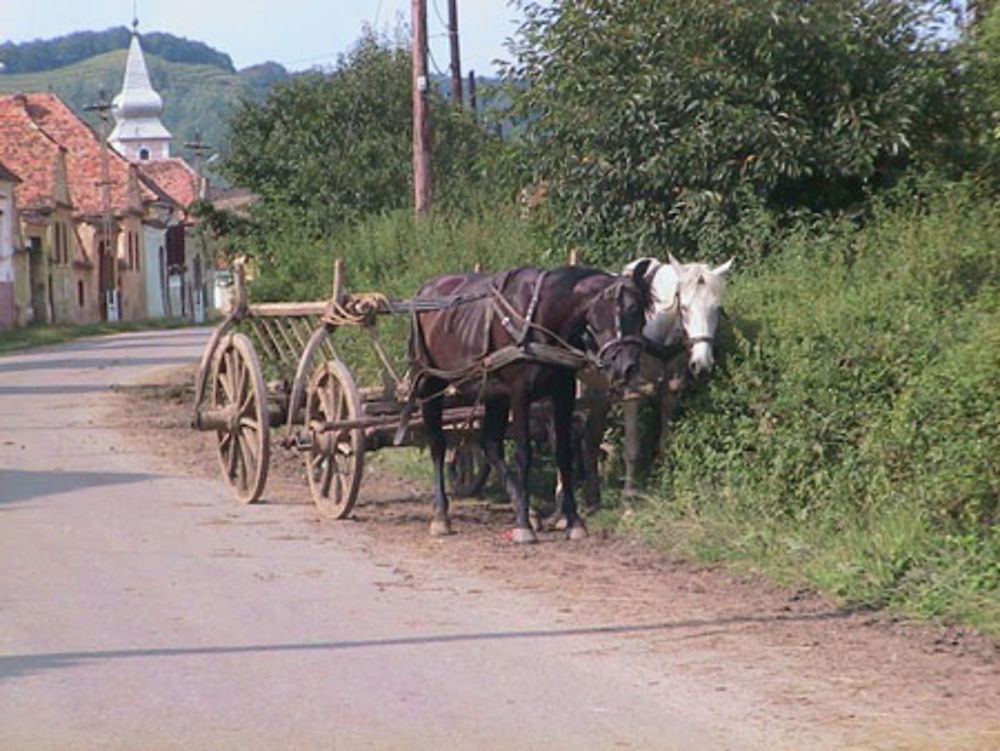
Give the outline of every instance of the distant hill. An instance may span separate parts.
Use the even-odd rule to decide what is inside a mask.
[[[261,101],[272,85],[289,79],[290,73],[278,63],[264,63],[235,72],[227,55],[222,56],[226,64],[171,62],[151,52],[145,34],[141,40],[152,85],[164,99],[163,123],[175,138],[172,148],[174,154],[188,156],[181,144],[194,140],[196,132],[200,133],[201,140],[223,155],[226,150],[226,116],[241,97]],[[98,101],[102,88],[110,101],[121,89],[127,52],[125,47],[91,56],[62,67],[23,73],[0,72],[0,93],[38,91],[55,93],[97,130],[99,122],[94,113],[85,112],[85,107]]]
[[[106,52],[128,48],[132,34],[124,25],[100,31],[82,31],[48,40],[40,40],[15,44],[9,41],[0,45],[0,62],[7,73],[23,73],[38,72],[58,69]],[[141,36],[144,51],[171,62],[214,65],[231,72],[236,72],[229,55],[217,51],[204,43],[161,32],[152,32]]]

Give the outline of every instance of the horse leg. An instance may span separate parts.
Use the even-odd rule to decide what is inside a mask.
[[[538,540],[530,524],[529,511],[529,499],[527,485],[532,456],[530,429],[530,403],[527,393],[520,392],[512,395],[513,418],[512,422],[514,439],[516,444],[514,465],[510,467],[505,480],[505,485],[515,511],[515,528],[513,532],[513,540],[518,543],[533,543]]]
[[[623,491],[623,495],[627,497],[634,495],[636,488],[636,476],[641,448],[639,425],[640,399],[630,399],[623,402],[624,433],[623,450],[625,469],[625,477]]]
[[[587,409],[582,442],[584,482],[583,495],[586,508],[593,509],[599,508],[601,503],[601,492],[599,468],[601,445],[607,425],[607,417],[610,407],[608,392],[591,389],[587,393],[591,406]]]
[[[578,540],[587,537],[586,525],[579,516],[574,496],[573,477],[573,467],[574,461],[573,450],[572,427],[575,393],[572,387],[564,389],[557,389],[553,397],[553,422],[555,430],[555,455],[561,493],[561,513],[566,521],[567,537],[571,540]]]
[[[509,402],[504,398],[496,398],[487,400],[484,406],[484,414],[481,427],[480,442],[487,461],[495,469],[502,485],[506,486],[509,469],[506,463],[504,453],[504,444],[509,414]]]
[[[430,532],[431,536],[442,536],[450,534],[452,530],[448,513],[448,500],[445,489],[445,479],[444,464],[446,449],[446,443],[442,420],[443,406],[443,396],[439,393],[423,403],[422,414],[427,435],[433,464],[433,484],[434,494]]]
[[[666,450],[669,438],[670,426],[676,411],[678,399],[677,391],[665,384],[660,386],[660,404],[658,450],[661,456]]]

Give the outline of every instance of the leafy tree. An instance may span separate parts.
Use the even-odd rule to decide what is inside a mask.
[[[965,73],[964,79],[968,120],[972,125],[973,151],[977,171],[1000,184],[1000,16],[995,2],[978,1],[970,4],[970,22],[966,28],[961,47]]]
[[[364,216],[410,205],[412,198],[411,62],[409,52],[402,43],[378,38],[369,30],[330,73],[314,72],[273,88],[263,104],[245,100],[230,119],[230,151],[221,169],[232,183],[251,189],[262,198],[254,210],[260,226],[269,226],[295,237],[320,238]],[[486,137],[467,116],[445,105],[442,98],[433,91],[431,108],[435,113],[435,178],[438,200],[456,200],[470,180],[475,180],[474,159]]]
[[[758,207],[783,214],[803,210],[843,210],[861,202],[871,191],[891,183],[918,158],[931,155],[952,122],[953,105],[948,92],[948,57],[929,25],[944,3],[897,0],[704,0],[696,4],[685,0],[556,0],[550,3],[527,2],[524,22],[510,48],[515,60],[505,70],[513,103],[512,114],[523,121],[528,158],[536,179],[547,187],[550,219],[563,242],[594,244],[608,261],[661,246],[696,248]]]

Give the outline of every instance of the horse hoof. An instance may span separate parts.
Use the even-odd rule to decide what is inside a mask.
[[[430,532],[431,536],[438,537],[446,536],[452,534],[452,530],[450,520],[446,519],[435,519],[431,521]]]
[[[546,519],[546,525],[548,529],[559,531],[566,530],[568,527],[568,523],[565,515],[558,513]]]
[[[578,541],[588,538],[588,533],[586,527],[581,523],[569,528],[568,532],[567,539],[571,541]]]
[[[521,544],[532,544],[537,542],[537,537],[534,531],[529,528],[515,528],[511,534],[511,539],[514,543]]]

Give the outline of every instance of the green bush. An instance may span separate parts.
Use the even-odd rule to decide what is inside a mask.
[[[792,579],[806,578],[852,602],[892,603],[909,610],[967,619],[975,612],[998,634],[1000,622],[983,614],[1000,615],[996,553],[1000,522],[1000,290],[1000,207],[962,186],[942,190],[935,199],[875,210],[872,224],[859,232],[842,222],[789,237],[779,253],[749,272],[734,276],[727,301],[732,318],[722,345],[725,355],[713,380],[690,395],[659,473],[659,500],[650,502],[629,518],[653,538],[702,557],[742,560]]]

